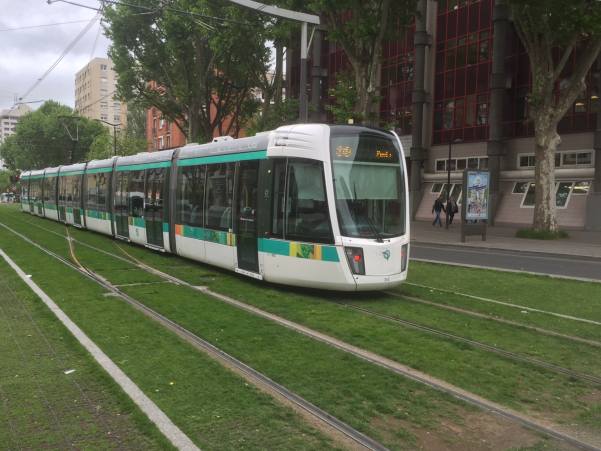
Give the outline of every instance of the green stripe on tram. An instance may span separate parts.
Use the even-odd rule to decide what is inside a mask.
[[[235,153],[203,157],[191,158],[179,160],[177,162],[178,167],[183,166],[191,166],[205,164],[234,162],[239,161],[243,161],[263,159],[267,159],[267,150],[261,150],[257,151],[240,153]]]
[[[236,246],[236,235],[230,232],[208,229],[204,228],[178,224],[176,224],[175,229],[176,235],[199,240],[230,246]]]
[[[76,171],[70,171],[62,172],[58,175],[61,176],[73,176],[80,175],[84,174],[84,170],[78,170]]]
[[[307,243],[273,239],[260,238],[258,241],[258,250],[262,252],[299,258],[333,262],[339,262],[338,252],[336,246]]]
[[[57,205],[52,203],[44,203],[44,208],[46,209],[53,210],[57,210]]]
[[[94,168],[91,168],[86,170],[86,174],[104,173],[108,172],[112,172],[112,166],[108,167]]]
[[[111,213],[88,209],[87,211],[86,209],[86,216],[90,218],[102,220],[111,220]]]

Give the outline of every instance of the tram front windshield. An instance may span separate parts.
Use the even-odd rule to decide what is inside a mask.
[[[362,132],[333,134],[330,142],[337,213],[342,235],[349,237],[383,239],[405,234],[405,197],[403,173],[397,146],[393,138],[381,133],[366,131]]]

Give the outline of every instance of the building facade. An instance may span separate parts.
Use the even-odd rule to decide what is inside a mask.
[[[380,116],[383,124],[391,124],[402,136],[411,172],[410,186],[413,218],[420,220],[431,219],[432,205],[436,197],[447,190],[447,164],[451,171],[451,194],[460,199],[463,169],[488,169],[491,173],[492,223],[527,225],[532,223],[534,207],[534,131],[528,117],[527,95],[531,84],[529,59],[513,27],[507,6],[503,0],[419,0],[417,20],[409,29],[399,31],[399,39],[385,43],[381,71],[381,93]],[[587,87],[560,123],[558,129],[562,142],[556,154],[556,203],[559,223],[561,227],[601,230],[601,132],[601,118],[599,95],[601,88],[601,65],[598,61],[587,76]],[[328,85],[333,86],[336,75],[349,66],[341,49],[330,43],[327,52]],[[573,60],[566,68],[564,78],[568,76]]]
[[[75,75],[75,111],[82,116],[95,120],[104,121],[106,126],[110,128],[111,134],[118,126],[122,129],[127,126],[127,105],[116,97],[116,90],[117,76],[113,69],[112,61],[107,58],[94,58]],[[116,125],[111,127],[106,122]]]
[[[147,151],[155,151],[184,146],[186,143],[186,138],[184,134],[175,123],[167,121],[162,115],[161,111],[154,107],[147,110],[146,117],[146,127]]]
[[[10,108],[0,111],[0,144],[2,144],[7,137],[15,134],[17,123],[20,121],[21,117],[31,112],[31,108],[24,104],[18,104]],[[0,170],[4,170],[4,165],[3,160],[0,159]]]

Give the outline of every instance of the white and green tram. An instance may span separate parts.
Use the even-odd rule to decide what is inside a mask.
[[[283,127],[248,138],[218,138],[205,145],[191,144],[180,148],[26,172],[21,176],[22,210],[34,214],[230,270],[265,281],[297,286],[336,290],[371,290],[388,288],[406,280],[409,249],[409,223],[407,174],[402,145],[394,133],[358,126],[332,126],[320,124],[300,124]]]

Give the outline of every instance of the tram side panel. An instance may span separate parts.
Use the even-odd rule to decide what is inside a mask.
[[[84,194],[84,202],[85,220],[86,228],[101,233],[108,235],[112,235],[111,222],[111,213],[109,207],[109,201],[111,181],[111,175],[112,167],[92,171],[85,174],[86,180]]]
[[[195,260],[205,262],[206,258],[204,235],[204,212],[205,182],[207,169],[207,165],[178,165],[175,204],[171,207],[175,208],[175,220],[173,225],[175,229],[175,243],[176,253],[181,256]]]
[[[49,219],[57,221],[58,219],[58,211],[56,202],[57,194],[56,187],[57,189],[57,177],[56,173],[51,175],[45,175],[43,183],[43,194],[44,212],[44,216]]]
[[[259,251],[259,260],[264,280],[290,285],[351,291],[355,290],[356,286],[340,247],[334,244],[334,238],[325,187],[325,181],[322,163],[314,160],[292,158],[273,160],[262,165],[260,179],[262,180],[260,210],[258,247]]]

